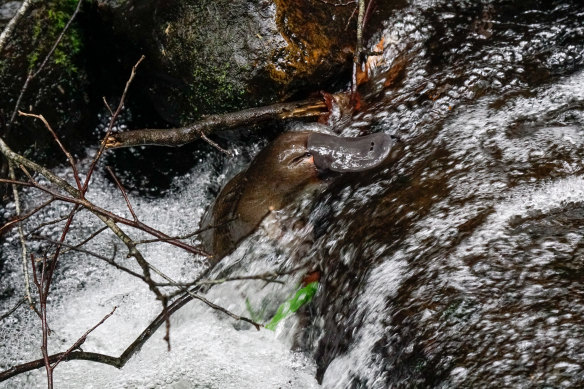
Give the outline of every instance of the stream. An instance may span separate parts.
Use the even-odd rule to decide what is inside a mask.
[[[372,68],[369,82],[361,88],[363,108],[341,132],[345,137],[380,131],[399,137],[403,149],[392,164],[364,174],[342,176],[318,195],[307,195],[276,215],[282,219],[303,220],[302,228],[279,231],[275,239],[268,220],[217,266],[216,275],[255,274],[307,264],[322,271],[319,289],[312,302],[271,332],[240,323],[198,302],[191,302],[171,318],[172,351],[168,352],[162,327],[122,369],[80,360],[63,363],[55,370],[55,387],[94,388],[232,388],[543,387],[584,387],[584,6],[577,1],[479,1],[413,0],[393,13],[368,43],[372,49],[383,39],[384,50]],[[119,355],[161,309],[146,285],[90,256],[69,251],[62,257],[49,301],[50,350],[63,351],[117,305],[116,313],[87,338],[82,350]],[[157,198],[132,190],[129,198],[139,219],[173,236],[194,231],[222,185],[244,168],[267,142],[253,144],[242,137],[229,146],[236,154],[232,159],[212,150],[195,155],[202,160],[189,172],[174,179],[169,189]],[[284,277],[285,285],[241,280],[212,287],[206,297],[238,314],[259,316],[265,322],[296,289],[302,274]],[[0,369],[41,357],[39,318],[23,306],[0,324]],[[14,230],[0,242],[0,315],[15,305],[23,293],[19,238]],[[162,242],[144,246],[143,254],[174,280],[190,281],[205,269],[205,261]],[[97,204],[129,217],[123,196],[100,167],[87,196]],[[118,262],[126,261],[126,250],[113,234],[104,231],[86,247],[109,257],[116,246]],[[101,227],[99,220],[84,210],[76,218],[70,240],[77,243]],[[41,368],[0,383],[0,388],[46,387],[45,371]],[[30,228],[70,212],[70,206],[52,205],[26,226]],[[46,197],[28,189],[22,195],[29,209]],[[39,234],[58,240],[62,225],[41,227]],[[54,171],[72,183],[70,170],[62,166]],[[32,241],[29,250],[37,253],[48,244]],[[4,217],[14,214],[14,204],[8,205]],[[83,160],[84,172],[91,160]]]

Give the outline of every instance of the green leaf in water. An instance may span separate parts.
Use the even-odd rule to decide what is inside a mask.
[[[310,302],[317,291],[318,287],[318,282],[316,281],[310,283],[296,292],[296,293],[292,298],[280,305],[276,313],[270,322],[264,328],[274,331],[280,321],[297,311],[301,306]]]

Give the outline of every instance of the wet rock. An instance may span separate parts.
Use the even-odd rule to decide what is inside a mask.
[[[317,90],[349,67],[355,40],[355,17],[350,17],[356,6],[352,3],[336,7],[333,2],[309,0],[297,1],[240,0],[130,1],[99,1],[98,5],[104,19],[111,23],[116,34],[133,48],[136,53],[143,53],[147,56],[148,76],[142,87],[164,118],[172,122],[185,122],[206,113],[231,111],[247,106],[264,104],[285,98],[300,92]],[[392,7],[384,4],[383,8],[386,12]]]
[[[369,94],[363,93],[364,100],[373,99],[379,108],[365,108],[346,132],[374,126],[387,133],[399,134],[407,150],[392,168],[331,190],[322,207],[331,210],[314,223],[323,227],[312,251],[322,270],[321,289],[314,300],[314,319],[303,340],[307,348],[313,347],[318,367],[317,376],[326,388],[447,387],[581,387],[584,368],[582,349],[583,318],[582,301],[582,170],[583,81],[582,5],[570,2],[547,3],[534,1],[520,4],[504,0],[487,4],[465,1],[412,2],[411,8],[395,13],[383,34],[385,64],[373,70]],[[389,83],[394,54],[409,47],[418,54],[408,59],[401,81]]]

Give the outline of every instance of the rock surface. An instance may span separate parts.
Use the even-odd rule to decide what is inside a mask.
[[[296,1],[241,0],[139,1],[98,1],[103,18],[111,22],[116,34],[130,43],[136,51],[146,55],[149,74],[143,91],[148,94],[163,117],[172,122],[185,122],[204,114],[230,111],[244,107],[270,103],[298,93],[317,90],[350,66],[354,47],[356,18],[352,15],[356,4],[337,5],[333,2],[308,0]]]

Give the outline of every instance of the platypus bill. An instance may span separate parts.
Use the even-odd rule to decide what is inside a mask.
[[[253,160],[248,168],[236,176],[222,189],[211,210],[207,212],[202,224],[202,228],[209,228],[201,236],[205,249],[212,254],[214,263],[233,251],[239,242],[253,232],[259,225],[266,215],[272,211],[281,209],[290,203],[301,193],[323,183],[322,174],[328,171],[343,173],[365,171],[380,165],[390,154],[393,144],[392,138],[388,135],[381,133],[355,138],[344,138],[331,135],[311,132],[289,132],[281,135],[260,152]]]

